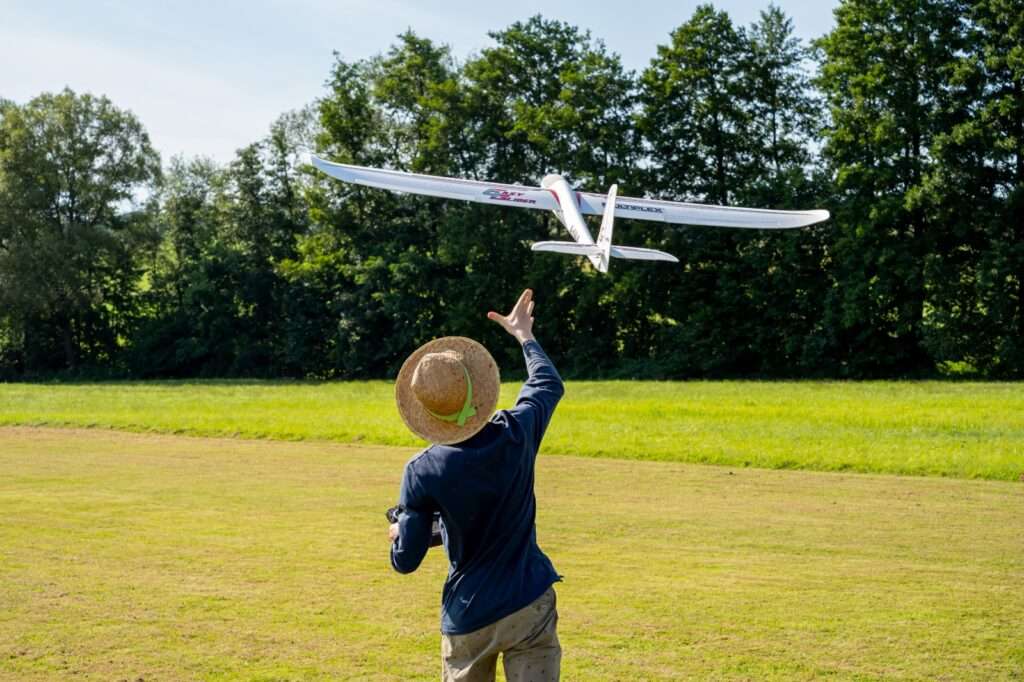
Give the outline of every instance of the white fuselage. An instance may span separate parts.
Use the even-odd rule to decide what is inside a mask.
[[[572,236],[577,243],[591,245],[595,243],[590,231],[580,211],[576,194],[562,176],[555,174],[551,174],[544,177],[541,183],[541,187],[551,192],[559,203],[559,210],[553,211]],[[602,263],[602,258],[597,255],[589,255],[589,259],[595,266],[603,271],[607,269],[606,263]]]

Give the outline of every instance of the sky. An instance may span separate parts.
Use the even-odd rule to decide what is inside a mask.
[[[460,61],[493,44],[487,34],[539,13],[587,29],[620,56],[628,69],[642,70],[675,28],[691,16],[699,0],[633,0],[610,3],[576,0],[553,2],[520,1],[513,6],[472,0],[429,1],[425,0],[278,0],[135,1],[0,0],[0,97],[23,104],[39,93],[64,89],[107,95],[117,107],[134,111],[148,131],[154,146],[166,160],[177,153],[228,162],[238,148],[262,138],[279,114],[302,107],[325,94],[324,84],[337,53],[348,62],[386,52],[398,34],[410,28],[420,35],[449,46]],[[774,0],[794,21],[796,34],[807,41],[830,31],[837,0]],[[768,3],[720,0],[713,4],[743,26],[756,20]]]

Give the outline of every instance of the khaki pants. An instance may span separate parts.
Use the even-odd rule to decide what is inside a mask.
[[[555,589],[549,588],[541,597],[525,607],[488,626],[464,635],[442,635],[442,682],[492,682],[495,678],[498,654],[502,653],[506,678],[510,682],[557,682],[559,678],[561,650],[556,631],[557,619]]]

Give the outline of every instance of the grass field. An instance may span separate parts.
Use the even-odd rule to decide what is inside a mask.
[[[1024,478],[1024,385],[1009,383],[892,382],[571,382],[545,441],[546,453],[666,461],[696,462],[771,468],[892,473],[1011,480]],[[393,404],[390,382],[308,383],[266,382],[148,382],[96,384],[0,384],[0,425],[108,427],[147,432],[418,446],[418,442],[403,428]],[[512,405],[519,385],[505,384],[500,406]]]
[[[418,573],[400,577],[387,566],[384,509],[393,501],[408,448],[196,438],[67,429],[0,428],[0,678],[14,680],[88,679],[107,680],[429,680],[438,678],[437,607],[446,567],[441,552],[433,549]],[[1024,670],[1024,486],[1015,483],[750,469],[543,455],[538,468],[538,538],[566,580],[558,586],[565,680],[758,679],[1021,679]]]

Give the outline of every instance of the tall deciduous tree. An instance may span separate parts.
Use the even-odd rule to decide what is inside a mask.
[[[963,8],[965,40],[950,81],[948,113],[953,125],[937,136],[932,152],[936,162],[930,169],[921,200],[943,224],[948,225],[953,240],[930,258],[931,320],[928,340],[930,349],[939,360],[964,360],[989,376],[1024,377],[1024,162],[1024,4],[1014,0],[982,0]]]
[[[302,198],[303,179],[298,171],[297,156],[305,120],[301,113],[284,116],[272,126],[269,137],[239,150],[233,163],[221,168],[208,161],[173,159],[160,195],[162,246],[151,268],[146,300],[149,316],[133,347],[136,373],[152,376],[269,376],[304,375],[307,350],[303,344],[307,296],[295,296],[284,265],[297,254],[299,236],[307,230],[308,212]]]
[[[994,342],[991,355],[984,358],[984,369],[995,375],[1019,378],[1024,376],[1024,5],[1018,0],[984,0],[972,5],[972,16],[978,29],[969,42],[974,53],[973,64],[987,84],[978,106],[971,109],[976,117],[973,128],[986,130],[990,143],[986,145],[993,173],[991,196],[995,198],[987,231],[987,245],[980,270],[983,302],[990,314],[988,331]]]
[[[813,103],[804,66],[807,51],[793,35],[792,24],[778,8],[769,8],[749,30],[735,28],[727,14],[704,4],[675,31],[641,78],[641,110],[638,124],[650,152],[649,186],[669,198],[781,208],[806,204],[815,192],[809,177],[809,140],[813,133]],[[825,287],[820,236],[813,233],[793,235],[686,228],[670,233],[669,250],[679,254],[684,267],[670,271],[656,284],[664,293],[658,297],[661,326],[658,354],[673,375],[793,374],[803,371],[817,356],[821,293]]]
[[[159,160],[141,123],[129,112],[116,108],[108,99],[66,90],[56,94],[42,94],[22,106],[9,103],[0,108],[0,305],[21,331],[26,369],[76,369],[81,364],[112,362],[122,336],[127,335],[134,311],[139,275],[138,247],[148,241],[147,218],[140,203],[159,174]]]
[[[736,104],[746,112],[747,125],[745,133],[754,167],[748,175],[748,182],[733,189],[744,204],[780,207],[797,207],[813,189],[808,188],[808,171],[813,159],[811,147],[821,127],[821,107],[812,93],[809,70],[811,55],[807,46],[794,35],[794,22],[777,6],[770,5],[745,32],[740,79],[742,87]]]
[[[650,154],[649,188],[660,195],[677,200],[694,200],[726,205],[734,202],[736,191],[747,186],[752,167],[749,114],[743,107],[745,40],[726,13],[702,4],[688,20],[675,29],[641,77],[641,110],[638,124]],[[671,376],[718,375],[753,369],[750,348],[754,320],[749,310],[747,292],[736,283],[742,263],[737,255],[743,235],[707,228],[670,229],[667,250],[679,255],[683,265],[666,272],[656,285],[668,295],[659,296],[662,326],[656,348]]]
[[[962,4],[957,0],[847,0],[836,9],[837,28],[818,42],[823,57],[818,82],[830,108],[831,124],[826,130],[825,155],[835,170],[838,195],[834,257],[837,286],[829,305],[829,324],[854,375],[928,372],[933,364],[925,345],[928,290],[926,279],[927,259],[945,243],[947,226],[931,219],[922,189],[934,161],[930,151],[937,136],[950,127],[946,103],[951,72],[962,49]]]
[[[652,172],[649,184],[652,190],[675,196],[725,205],[731,203],[736,189],[746,186],[750,170],[749,114],[742,106],[745,86],[743,75],[744,41],[727,14],[709,5],[700,5],[689,20],[674,30],[669,45],[658,46],[658,54],[641,77],[643,110],[639,125],[649,148]]]
[[[817,160],[814,145],[822,125],[822,109],[810,83],[810,49],[794,35],[794,23],[777,7],[771,4],[745,32],[742,78],[744,84],[740,106],[747,112],[749,148],[753,166],[744,186],[735,188],[737,201],[748,206],[783,209],[798,209],[822,205],[828,182],[815,168]],[[829,340],[823,325],[824,301],[832,285],[828,264],[827,247],[833,226],[828,223],[798,230],[737,235],[739,247],[737,254],[746,265],[735,285],[745,289],[755,324],[750,328],[752,353],[757,355],[757,372],[776,376],[815,376],[835,370],[828,354]]]

